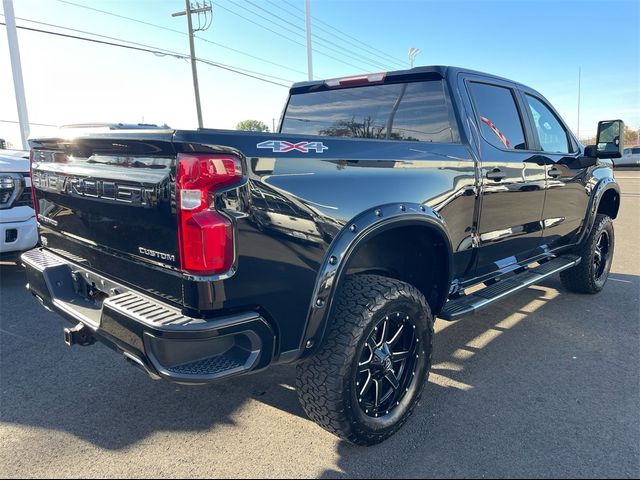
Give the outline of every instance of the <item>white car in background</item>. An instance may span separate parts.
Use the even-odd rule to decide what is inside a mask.
[[[17,257],[20,252],[33,248],[37,242],[37,235],[36,220],[31,195],[31,183],[29,163],[29,153],[24,151],[16,151],[0,150],[0,258]]]
[[[613,159],[614,165],[616,167],[640,167],[640,146],[634,146],[636,147],[625,148],[623,151],[623,156],[618,159]]]

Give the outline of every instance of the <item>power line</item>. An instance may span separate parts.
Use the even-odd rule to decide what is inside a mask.
[[[182,53],[173,51],[158,47],[154,47],[149,45],[114,37],[104,35],[55,24],[33,20],[21,17],[15,17],[19,20],[69,31],[86,34],[102,38],[104,38],[148,48],[155,48],[163,52],[167,52],[168,55],[179,55],[182,59]],[[256,74],[266,77],[284,81],[290,83],[294,83],[293,80],[247,69],[240,67],[228,65],[216,62],[218,64],[226,67],[233,68],[238,70]]]
[[[164,57],[166,51],[166,55],[178,55],[181,59],[183,54],[173,51],[158,47],[154,47],[149,45],[136,42],[115,37],[108,36],[86,31],[50,23],[33,20],[21,17],[15,17],[19,20],[69,31],[85,34],[117,41],[152,49],[155,48],[162,51],[156,54]],[[266,77],[284,81],[290,83],[294,83],[293,80],[247,69],[240,67],[228,65],[217,62],[214,62],[220,65],[238,70],[260,75]],[[4,16],[1,13],[0,16]]]
[[[119,14],[113,12],[75,3],[67,0],[57,0],[58,2],[93,11],[107,15],[127,20],[133,22],[164,30],[184,36],[188,35],[186,32],[161,25]],[[305,72],[291,68],[290,66],[283,65],[251,54],[243,51],[196,35],[193,37],[202,41],[240,54],[271,65],[304,75]]]
[[[227,11],[249,22],[275,34],[279,37],[287,40],[298,45],[306,48],[306,45],[302,43],[283,34],[249,18],[230,9],[216,2],[217,7]],[[314,51],[334,60],[344,64],[348,65],[357,69],[358,70],[362,70],[361,67],[350,63],[323,52],[314,49]],[[256,13],[252,12],[255,15],[260,17],[268,21],[271,21]]]
[[[242,5],[233,0],[228,0],[228,2],[234,5],[239,8],[244,9],[249,12],[255,15],[268,22],[273,22],[266,17],[261,14],[257,13],[253,10]],[[301,36],[304,35],[292,29],[288,26],[283,26],[277,25],[278,27],[283,29],[295,35]],[[247,2],[255,6],[255,4],[249,1]],[[295,25],[291,25],[299,29],[301,28]],[[265,10],[258,6],[259,9],[265,11]],[[271,15],[276,16],[268,12],[266,12]],[[281,21],[284,20],[279,17]],[[288,24],[285,19],[284,22]],[[303,30],[304,33],[304,29]]]
[[[390,62],[400,65],[404,68],[406,68],[406,64],[398,60],[393,56],[377,48],[370,46],[361,40],[340,30],[328,23],[312,15],[313,20],[321,24],[358,43],[368,50],[378,52],[374,55],[382,55],[388,58]],[[303,10],[289,1],[287,0],[280,0],[288,5],[298,11],[304,14],[304,10]],[[316,25],[316,27],[329,33],[332,33],[320,26]],[[266,0],[268,1],[273,4],[270,0]]]
[[[110,42],[74,35],[67,34],[22,26],[17,26],[18,29],[68,38],[117,47],[149,53],[162,56],[170,56],[179,59],[189,59],[188,55],[161,49],[158,47],[145,48],[143,47]],[[290,86],[257,76],[262,74],[254,71],[255,75],[248,73],[248,70],[242,71],[234,67],[216,62],[206,59],[197,58],[197,60],[208,65],[236,73],[247,77],[256,79],[268,83],[288,88]],[[0,22],[0,25],[7,25],[3,22]],[[126,40],[119,40],[126,42]]]
[[[34,20],[22,17],[16,17],[17,20],[60,29],[73,32],[86,34],[101,38],[112,40],[121,41],[130,44],[148,48],[154,48],[148,45],[132,41],[125,40],[115,37],[108,36],[87,31],[45,22],[39,21]],[[172,52],[168,50],[160,49],[163,51],[174,53],[178,52]]]
[[[39,123],[31,122],[30,120],[29,124],[32,125],[40,126],[53,127],[57,128],[59,126],[50,124]],[[0,123],[8,123],[17,124],[21,123],[19,121],[5,120],[0,119]]]
[[[270,11],[258,5],[250,0],[246,0],[246,2],[257,8],[262,11],[282,21],[289,23],[287,20],[282,18],[281,16],[277,15]],[[300,26],[295,24],[291,24],[291,26],[297,29],[302,31],[302,33],[305,33],[305,28],[301,27]]]
[[[21,17],[15,17],[19,20],[60,29],[63,30],[95,36],[100,38],[104,38],[148,48],[155,48],[163,52],[167,52],[167,54],[173,54],[181,56],[183,55],[178,52],[173,51],[158,47],[153,47],[149,45],[114,37],[104,35],[55,24],[33,20]],[[240,67],[227,65],[219,63],[219,64],[239,70],[257,74],[266,77],[293,83],[293,80],[285,78],[254,71]]]
[[[373,60],[345,47],[325,38],[317,34],[311,34],[315,39],[338,48],[336,49],[323,45],[323,47],[349,58],[366,63],[373,66],[376,68],[382,68],[388,71],[388,66],[376,60]],[[284,23],[302,31],[302,33],[292,32],[298,35],[304,36],[306,30],[298,25],[293,24],[286,19],[258,5],[250,0],[245,0],[246,2],[264,12]],[[345,51],[355,54],[355,56],[345,53]],[[228,0],[232,3],[237,4],[232,0]]]
[[[322,47],[345,57],[355,60],[359,62],[363,62],[369,65],[374,65],[369,62],[364,61],[361,57],[355,57],[351,55],[347,54],[342,50],[329,47],[322,45]],[[274,23],[273,21],[249,8],[244,7],[233,0],[227,0],[232,4],[240,8],[244,8],[245,10],[262,19],[268,22]],[[342,60],[332,56],[315,48],[312,49],[312,50],[323,55],[345,64],[351,66],[360,70],[361,67],[348,62]],[[277,27],[282,28],[296,35],[300,36],[304,38],[304,34],[299,33],[293,30],[287,26],[277,25]],[[267,12],[271,15],[278,18],[281,21],[288,24],[287,20],[269,12]],[[224,8],[218,3],[218,7]],[[374,64],[375,68],[381,68],[375,65]],[[254,4],[248,0],[248,3]],[[280,32],[279,36],[283,36]],[[302,29],[303,33],[306,30]],[[232,10],[226,9],[230,12]]]
[[[182,35],[187,33],[171,28],[108,11],[80,4],[67,0],[57,0],[58,2],[108,15],[164,30]],[[279,64],[220,43],[209,40],[198,36],[193,37],[200,40],[229,50],[269,64],[301,74],[305,73],[285,65]],[[272,29],[218,3],[217,6],[251,23],[269,31],[291,42],[304,47],[304,44],[277,31]],[[334,60],[360,70],[363,68],[335,57],[327,53],[314,49],[314,51]],[[340,51],[323,45],[322,47],[336,52],[347,57],[361,61],[361,57],[354,57],[347,55]],[[255,15],[260,17],[265,20],[270,22],[270,20],[250,10],[249,11]],[[297,34],[297,32],[293,32],[289,29],[292,33]],[[332,42],[322,39],[326,42]]]
[[[149,48],[145,48],[141,47],[110,42],[67,34],[22,26],[17,26],[18,29],[47,34],[74,39],[87,41],[95,43],[102,44],[151,53],[162,56],[172,56],[179,59],[188,58],[186,55],[169,53],[166,51],[162,51],[157,49],[153,50]],[[0,22],[0,25],[7,25],[3,22]]]
[[[279,37],[284,38],[292,42],[304,47],[305,45],[299,42],[298,41],[282,35],[282,33],[265,26],[246,17],[216,2],[217,7],[227,11],[249,22],[279,36]]]
[[[236,69],[207,59],[197,58],[196,60],[202,63],[225,70],[232,72],[241,74],[245,76],[283,87],[289,89],[291,85],[287,85],[276,82],[254,75],[236,70]],[[262,75],[261,73],[257,75]]]
[[[329,47],[324,46],[324,48],[328,48],[341,54],[357,60],[362,61],[377,68],[382,68],[386,70],[390,70],[388,64],[384,64],[387,60],[367,57],[362,55],[362,52],[356,51],[334,42],[316,33],[312,33],[312,35],[315,39],[338,48],[339,50],[332,49]],[[266,9],[261,7],[250,0],[246,0],[246,2],[276,18],[300,30],[304,33],[305,29],[290,22],[286,19]],[[294,18],[300,19],[304,22],[305,18],[300,16],[296,16],[289,11],[276,4],[270,0],[266,0],[270,3]],[[360,48],[349,41],[348,44],[356,48]],[[345,50],[356,57],[344,53]],[[328,31],[325,29],[320,27],[321,30]],[[316,25],[315,24],[314,28],[320,28]],[[333,33],[330,34],[335,36]]]

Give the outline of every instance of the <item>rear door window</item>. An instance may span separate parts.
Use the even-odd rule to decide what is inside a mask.
[[[540,100],[527,94],[526,98],[534,121],[534,125],[538,134],[541,150],[545,152],[556,153],[570,153],[567,132],[553,112]]]
[[[479,117],[483,137],[490,143],[498,148],[510,150],[526,150],[527,146],[522,121],[516,103],[513,91],[509,88],[477,82],[470,82],[470,89]]]
[[[342,137],[448,143],[454,142],[453,132],[443,82],[438,80],[420,82],[374,85],[294,94],[290,98],[282,125],[281,133]]]

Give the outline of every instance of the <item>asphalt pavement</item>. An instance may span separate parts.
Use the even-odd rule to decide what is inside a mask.
[[[25,290],[24,272],[18,266],[0,265],[0,477],[309,477],[332,478],[375,477],[525,477],[640,477],[640,215],[640,171],[618,171],[617,176],[623,190],[621,212],[615,223],[616,243],[611,277],[601,295],[589,296],[567,293],[556,276],[469,318],[453,323],[438,321],[433,373],[422,402],[407,425],[389,441],[371,448],[352,446],[335,438],[307,419],[298,403],[294,387],[294,367],[280,367],[206,387],[185,387],[151,380],[104,346],[68,349],[62,341],[63,320],[43,309]]]

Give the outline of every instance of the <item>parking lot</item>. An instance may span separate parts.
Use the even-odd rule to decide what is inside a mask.
[[[62,341],[63,320],[42,308],[26,291],[22,268],[5,263],[0,268],[0,475],[4,477],[148,477],[444,477],[640,477],[640,193],[640,171],[616,172],[623,191],[621,212],[616,222],[616,251],[610,279],[603,293],[592,297],[566,293],[556,276],[470,318],[451,323],[438,321],[433,373],[421,404],[403,430],[384,444],[369,448],[351,446],[330,435],[305,417],[293,389],[295,368],[284,367],[206,387],[185,387],[151,380],[103,346],[68,349]]]

